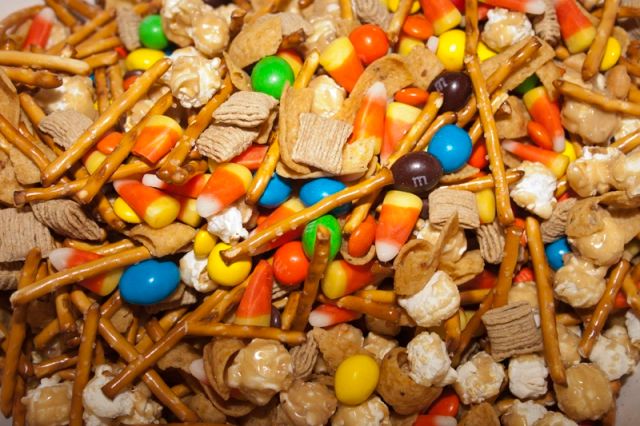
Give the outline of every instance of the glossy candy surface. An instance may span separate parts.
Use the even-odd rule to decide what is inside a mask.
[[[437,57],[440,59],[447,71],[459,71],[463,69],[463,64],[466,34],[462,31],[457,29],[448,31],[440,35],[436,52]]]
[[[423,106],[427,101],[429,96],[428,92],[422,89],[414,87],[410,87],[399,90],[394,96],[395,101],[417,107]]]
[[[113,184],[116,191],[135,212],[141,218],[150,226],[154,228],[160,228],[168,225],[176,219],[180,211],[180,205],[177,200],[162,192],[154,188],[150,188],[135,180],[125,179],[115,181]]]
[[[183,196],[184,197],[195,198],[201,193],[210,177],[210,174],[200,174],[193,177],[185,183],[181,185],[169,184],[161,180],[154,174],[144,174],[142,181],[144,185],[156,188],[173,195]]]
[[[545,246],[545,252],[549,266],[554,270],[557,270],[564,265],[563,255],[571,252],[567,239],[563,237]]]
[[[22,47],[24,49],[28,49],[33,46],[44,49],[47,45],[53,25],[56,20],[55,13],[51,8],[45,7],[33,17],[29,30],[24,40]]]
[[[428,20],[432,23],[433,29],[436,36],[440,35],[449,30],[456,27],[460,24],[462,17],[460,12],[450,0],[422,0],[420,1],[423,12]]]
[[[271,324],[273,276],[273,268],[266,260],[260,260],[254,269],[250,277],[245,291],[238,305],[234,322],[235,324],[267,327]]]
[[[274,173],[267,186],[263,194],[259,199],[258,204],[263,207],[270,208],[275,208],[277,207],[288,199],[291,193],[291,186],[289,182],[277,174]]]
[[[356,312],[338,307],[334,305],[327,304],[323,304],[318,306],[310,313],[308,323],[314,327],[326,327],[355,320],[361,315]]]
[[[594,26],[577,5],[576,0],[555,0],[555,9],[561,34],[566,46],[570,53],[579,53],[589,48],[595,38],[596,30]]]
[[[621,46],[618,40],[613,37],[609,37],[606,44],[604,53],[601,62],[600,67],[600,71],[604,72],[616,65],[621,55]]]
[[[524,160],[539,162],[546,166],[550,170],[559,178],[563,176],[569,164],[569,158],[566,156],[551,150],[546,150],[533,145],[529,145],[509,140],[507,140],[502,143],[502,147],[509,152]]]
[[[550,98],[547,91],[543,85],[530,90],[524,94],[523,101],[534,121],[544,127],[552,141],[553,149],[557,152],[561,152],[564,150],[565,140],[564,128],[563,128],[560,110],[556,102],[553,102]]]
[[[259,232],[264,229],[304,209],[304,205],[299,198],[293,197],[285,202],[267,216],[265,220],[259,223],[253,232]],[[299,226],[298,228],[287,232],[266,245],[265,250],[267,251],[278,247],[301,236],[304,228]]]
[[[336,371],[335,378],[335,391],[337,399],[343,404],[356,405],[366,401],[376,388],[379,377],[379,368],[377,362],[371,357],[367,355],[352,355],[341,362]]]
[[[346,188],[345,184],[334,179],[328,178],[317,178],[306,183],[302,186],[299,193],[300,199],[306,207],[310,206],[329,196]],[[346,204],[332,210],[331,214],[338,216],[348,212],[350,209],[350,204]]]
[[[328,265],[322,280],[322,291],[324,295],[331,299],[336,299],[353,293],[372,283],[374,279],[374,275],[371,271],[371,262],[364,265],[352,265],[341,259],[339,260],[334,260]]]
[[[220,255],[220,252],[231,247],[230,245],[221,242],[216,244],[210,253],[208,259],[207,270],[210,278],[216,283],[223,286],[234,286],[239,284],[247,278],[251,271],[251,258],[245,257],[231,263],[229,265],[225,264]]]
[[[444,173],[449,173],[457,171],[467,163],[471,155],[472,149],[472,143],[468,133],[464,130],[454,125],[446,125],[436,132],[429,145],[427,152],[436,157],[442,166]]]
[[[402,28],[403,33],[409,36],[419,40],[425,41],[433,35],[433,26],[429,20],[420,14],[416,14],[408,16],[403,25]]]
[[[283,59],[288,63],[292,70],[295,76],[297,76],[302,66],[303,62],[300,56],[296,52],[295,50],[291,49],[282,49],[277,52],[276,56],[277,56]]]
[[[170,261],[161,261],[154,259],[149,259],[128,267],[123,273],[119,283],[119,291],[124,301],[128,303],[140,305],[151,305],[159,302],[171,295],[176,289],[180,282],[180,276],[179,269],[176,264]]]
[[[306,256],[301,241],[292,241],[283,245],[276,250],[273,259],[273,269],[276,281],[281,285],[286,286],[297,286],[303,282],[307,275],[310,263]]]
[[[125,222],[137,224],[142,222],[142,220],[137,214],[126,202],[123,198],[117,197],[114,201],[112,206],[116,215]]]
[[[496,205],[495,196],[494,192],[492,188],[488,188],[479,191],[475,193],[479,216],[482,224],[488,224],[493,222],[496,216]]]
[[[117,146],[118,146],[124,135],[119,132],[111,132],[102,138],[95,147],[102,153],[107,155],[114,151]]]
[[[345,37],[339,37],[330,43],[321,54],[320,59],[320,64],[334,80],[348,92],[351,92],[360,75],[364,72],[364,68],[359,58],[355,48],[349,38]]]
[[[379,58],[380,58],[387,54],[389,48],[389,44],[386,35],[382,29],[376,25],[370,24],[365,24],[356,28],[350,33],[349,38],[355,49],[358,57],[363,64],[367,65]]]
[[[252,178],[251,172],[245,167],[241,165],[233,163],[226,163],[216,168],[207,182],[197,199],[197,211],[203,217],[208,217],[218,213],[243,196],[247,190]]]
[[[162,26],[162,19],[160,15],[156,14],[151,14],[142,19],[138,29],[139,37],[142,44],[146,47],[151,49],[162,50],[166,48],[169,43],[167,38],[164,33]]]
[[[353,131],[349,142],[371,137],[376,139],[376,152],[379,152],[384,137],[385,127],[385,120],[387,100],[387,94],[385,85],[381,82],[375,82],[365,93],[361,104],[359,107],[355,117]]]
[[[51,251],[48,256],[51,264],[56,270],[61,271],[92,261],[102,258],[103,256],[99,254],[74,248],[66,247],[62,247]],[[101,296],[105,296],[113,292],[118,285],[123,269],[117,268],[106,273],[95,276],[78,282],[78,284]]]
[[[472,84],[468,75],[460,72],[444,72],[434,79],[429,88],[429,91],[436,91],[442,93],[443,97],[443,104],[440,111],[457,111],[465,105],[472,93]]]
[[[157,162],[173,148],[183,134],[182,127],[176,121],[169,117],[161,115],[155,115],[150,117],[147,123],[137,136],[135,144],[132,151],[133,154],[143,158],[152,164]]]
[[[196,257],[201,258],[208,256],[215,246],[218,238],[204,229],[200,229],[196,234],[194,238],[194,253]]]
[[[164,52],[157,50],[145,48],[141,48],[135,50],[128,55],[125,61],[125,65],[128,71],[135,70],[141,70],[145,71],[148,69],[158,61],[164,58],[165,56]]]
[[[349,237],[347,249],[349,254],[354,257],[363,257],[368,253],[375,240],[375,234],[377,223],[372,215],[368,215],[366,219],[353,231]]]
[[[439,161],[432,155],[426,152],[412,152],[401,157],[390,167],[394,177],[394,188],[399,190],[413,193],[420,196],[424,196],[437,185],[443,174],[443,169]]]
[[[390,102],[387,107],[385,122],[385,132],[382,146],[380,154],[380,158],[382,162],[386,161],[392,153],[396,151],[404,135],[408,132],[420,113],[420,109],[413,106],[397,102]]]
[[[259,60],[254,67],[251,74],[251,83],[253,90],[270,95],[279,100],[286,83],[293,84],[295,76],[291,66],[282,58],[275,56],[268,56]]]
[[[392,260],[398,253],[403,244],[407,241],[416,223],[423,206],[422,200],[417,196],[411,193],[394,190],[390,190],[384,197],[376,231],[375,244],[377,257],[382,262],[386,262]]]
[[[330,250],[329,259],[335,258],[340,248],[342,240],[340,225],[337,220],[333,215],[325,215],[308,223],[305,227],[302,236],[302,242],[304,251],[308,258],[312,259],[315,247],[317,228],[320,225],[326,228],[330,234]]]

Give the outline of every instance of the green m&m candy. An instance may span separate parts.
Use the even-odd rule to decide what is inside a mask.
[[[267,94],[279,100],[282,93],[286,82],[293,84],[295,76],[291,67],[284,59],[276,56],[267,56],[258,61],[254,67],[251,74],[251,81],[252,87],[255,91]]]
[[[332,215],[325,215],[308,223],[303,231],[302,238],[303,250],[310,260],[313,256],[315,246],[317,229],[318,225],[324,226],[330,233],[330,248],[329,261],[335,258],[335,257],[339,251],[342,241],[341,230],[338,220]]]
[[[169,43],[164,33],[162,26],[162,18],[157,14],[153,14],[144,18],[141,22],[138,29],[140,41],[145,47],[153,49],[162,50],[166,48]]]

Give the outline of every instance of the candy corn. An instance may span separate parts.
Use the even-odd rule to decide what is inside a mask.
[[[290,66],[293,71],[295,77],[297,76],[302,66],[303,62],[301,58],[294,49],[281,49],[275,55],[285,60]]]
[[[249,170],[254,171],[258,169],[262,163],[269,147],[268,145],[256,145],[254,144],[242,153],[230,160],[230,162],[239,164],[244,166],[248,168]]]
[[[95,253],[74,248],[63,247],[54,250],[49,253],[49,259],[52,265],[56,270],[61,271],[92,261],[104,257]],[[101,296],[105,296],[111,293],[117,286],[123,271],[121,267],[106,273],[80,281],[78,284]]]
[[[233,163],[226,163],[216,168],[197,199],[197,210],[200,215],[205,218],[213,215],[219,212],[243,196],[247,190],[252,178],[251,172],[244,166]]]
[[[323,293],[329,298],[334,299],[353,293],[373,282],[375,276],[371,271],[371,262],[364,265],[353,265],[343,260],[334,260],[329,265],[326,270],[321,284]]]
[[[304,205],[299,198],[291,198],[285,202],[272,212],[264,221],[260,222],[253,232],[259,232],[264,229],[283,219],[284,219],[304,209]],[[276,248],[286,243],[294,240],[300,237],[305,227],[299,227],[298,229],[292,230],[285,233],[283,235],[266,245],[264,251],[268,251]]]
[[[144,185],[159,189],[172,195],[176,195],[186,197],[195,198],[201,193],[210,177],[210,174],[202,174],[194,176],[182,185],[169,184],[160,179],[154,174],[144,174],[142,181]]]
[[[124,135],[119,132],[111,132],[100,140],[96,146],[97,150],[106,155],[111,154],[120,143]]]
[[[524,160],[539,162],[543,164],[554,173],[555,176],[559,178],[563,176],[569,164],[569,158],[559,153],[552,151],[536,147],[532,145],[528,145],[513,141],[503,141],[502,147],[509,152]]]
[[[587,49],[592,43],[596,34],[596,30],[589,19],[584,15],[577,5],[575,0],[555,0],[555,9],[562,36],[568,50],[572,53],[578,53]]]
[[[386,86],[381,82],[375,82],[367,91],[356,114],[352,136],[350,142],[371,137],[376,138],[376,152],[379,152],[383,137],[384,137],[386,105],[387,99]]]
[[[169,117],[160,115],[155,115],[150,117],[147,123],[137,136],[135,144],[133,148],[132,153],[143,158],[152,163],[156,163],[173,148],[182,135],[182,128],[176,121]]]
[[[426,17],[433,25],[434,34],[438,36],[446,31],[456,27],[460,24],[462,16],[460,12],[450,0],[420,0],[423,12]]]
[[[534,121],[529,121],[527,124],[527,132],[531,140],[538,146],[542,148],[550,150],[553,149],[553,143],[550,136],[545,128],[541,124]]]
[[[268,327],[270,324],[272,304],[271,306],[273,279],[273,267],[265,260],[260,260],[249,278],[249,282],[236,311],[235,323],[241,325],[263,326]]]
[[[195,228],[199,226],[201,222],[201,218],[197,211],[196,204],[196,200],[192,198],[183,197],[179,196],[175,196],[175,198],[180,204],[180,210],[177,218],[179,221],[189,225]]]
[[[180,203],[175,199],[157,189],[145,186],[139,181],[127,179],[113,181],[114,188],[118,194],[136,213],[141,218],[150,226],[154,228],[160,228],[168,225],[176,219],[180,211]]]
[[[348,92],[352,91],[360,75],[364,72],[364,68],[358,57],[355,49],[348,37],[340,37],[329,44],[322,53],[320,57],[320,64],[330,75],[330,76]]]
[[[518,12],[538,15],[544,13],[545,7],[545,2],[542,0],[481,0],[482,2],[493,6],[507,9]]]
[[[35,15],[32,21],[27,35],[24,41],[22,48],[26,50],[33,46],[43,49],[46,47],[55,19],[55,14],[53,10],[47,7],[42,9],[39,13]]]
[[[90,151],[84,156],[82,160],[85,167],[90,174],[92,174],[99,168],[102,163],[106,158],[106,155],[96,149]]]
[[[534,121],[543,126],[551,138],[554,151],[559,152],[563,152],[565,145],[565,138],[564,129],[562,125],[560,111],[557,104],[550,99],[545,88],[540,86],[526,92],[523,97],[523,100]]]
[[[313,327],[327,327],[341,323],[349,322],[357,319],[360,315],[359,313],[332,305],[326,304],[322,304],[315,308],[309,315],[309,324]]]
[[[137,224],[142,222],[142,220],[136,213],[121,197],[117,197],[114,201],[112,206],[116,215],[125,222],[129,223],[133,223]]]
[[[392,260],[398,253],[403,244],[407,241],[416,223],[423,205],[422,200],[417,196],[407,192],[392,190],[387,193],[383,201],[376,231],[375,245],[377,257],[380,261],[385,262]]]
[[[386,112],[384,137],[380,154],[380,159],[383,164],[397,148],[403,136],[408,132],[420,113],[420,109],[409,105],[397,102],[392,102],[388,104]]]

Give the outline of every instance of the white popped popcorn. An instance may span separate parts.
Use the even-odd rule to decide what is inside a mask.
[[[445,320],[452,316],[458,310],[460,303],[460,295],[457,287],[449,275],[442,271],[437,271],[420,291],[412,296],[399,298],[398,302],[416,322],[418,326],[427,327],[438,326]]]
[[[454,388],[464,404],[478,404],[499,394],[506,379],[504,368],[500,363],[495,362],[489,354],[483,351],[478,353],[465,363],[460,365],[457,369],[458,378],[454,384]]]
[[[531,23],[525,14],[501,8],[493,8],[488,11],[487,18],[481,37],[488,47],[497,51],[501,51],[529,37],[535,35]]]
[[[457,377],[456,371],[451,368],[451,362],[445,344],[436,333],[423,332],[419,334],[411,340],[407,346],[407,351],[410,368],[409,376],[417,383],[427,387],[436,386],[444,386],[453,383]]]
[[[213,291],[217,286],[210,278],[207,271],[208,259],[207,257],[201,258],[197,258],[193,250],[191,250],[182,257],[179,262],[181,280],[188,286],[193,288],[198,291],[204,293]]]
[[[546,379],[548,372],[545,363],[544,358],[535,354],[516,356],[510,359],[508,368],[509,384],[509,389],[514,396],[523,399],[527,399],[539,397],[543,395],[547,392],[547,383]]]
[[[590,354],[589,359],[600,368],[611,381],[616,380],[631,372],[635,366],[635,363],[626,347],[624,345],[609,338],[604,335],[600,335],[597,339]]]
[[[241,210],[233,204],[222,211],[208,218],[208,231],[219,238],[226,243],[233,243],[248,237],[248,232],[243,226],[243,216]]]
[[[557,180],[554,174],[546,167],[542,164],[537,162],[523,161],[518,169],[524,171],[525,175],[516,183],[511,186],[510,194],[515,203],[544,219],[551,217],[554,208],[557,202],[554,196]]]
[[[532,426],[538,420],[544,417],[548,412],[545,407],[532,401],[527,401],[523,402],[516,400],[502,417],[501,419],[504,426]]]
[[[575,308],[588,308],[596,305],[604,292],[606,286],[605,277],[608,267],[597,267],[587,260],[573,254],[571,254],[566,257],[564,265],[556,272],[554,279],[554,291],[556,298],[565,302]]]

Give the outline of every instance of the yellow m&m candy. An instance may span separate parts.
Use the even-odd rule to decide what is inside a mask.
[[[345,359],[338,367],[335,377],[335,391],[337,399],[343,404],[352,405],[357,405],[367,400],[376,388],[379,377],[379,368],[377,363],[372,357],[365,355],[354,355]]]

